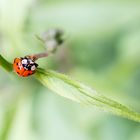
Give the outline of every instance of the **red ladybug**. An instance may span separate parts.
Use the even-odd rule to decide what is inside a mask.
[[[22,58],[23,57],[19,58],[16,58],[14,59],[13,68],[18,75],[24,77],[30,76],[30,75],[34,74],[38,65],[39,64],[37,64],[30,58],[26,57]]]

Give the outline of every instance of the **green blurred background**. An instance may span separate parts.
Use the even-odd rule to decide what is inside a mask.
[[[65,33],[66,41],[58,50],[55,54],[46,59],[40,59],[38,62],[40,66],[45,69],[51,69],[65,73],[94,88],[100,93],[104,95],[131,107],[140,112],[140,53],[140,1],[138,0],[90,0],[73,0],[69,1],[63,0],[7,0],[0,0],[0,53],[8,60],[12,62],[15,57],[41,52],[44,50],[35,37],[36,34],[40,34],[45,31],[51,28],[57,28],[62,29]],[[96,108],[90,108],[84,105],[80,105],[59,96],[48,90],[43,86],[33,77],[25,78],[21,78],[13,73],[8,73],[0,67],[0,140],[140,140],[140,124],[103,112]]]

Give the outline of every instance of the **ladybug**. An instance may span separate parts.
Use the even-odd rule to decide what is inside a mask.
[[[29,57],[23,57],[25,58],[19,57],[21,58],[16,58],[14,59],[13,68],[18,75],[23,77],[27,77],[35,73],[36,69],[38,66],[37,62],[36,64],[34,60]]]

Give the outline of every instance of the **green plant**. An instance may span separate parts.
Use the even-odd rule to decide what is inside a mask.
[[[76,102],[88,105],[90,105],[98,107],[104,110],[112,113],[135,121],[140,122],[140,114],[119,103],[100,94],[96,92],[97,91],[79,82],[74,80],[63,74],[58,73],[50,70],[44,70],[40,68],[39,68],[36,73],[35,75],[36,79],[40,81],[43,85],[47,87],[51,90],[63,97],[67,98]],[[6,59],[5,60],[1,54],[0,56],[0,65],[4,68],[9,72],[11,72],[13,71],[12,66],[11,62],[10,64]]]

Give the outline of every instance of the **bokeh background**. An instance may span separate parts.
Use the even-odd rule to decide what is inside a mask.
[[[140,26],[140,1],[138,0],[90,0],[73,0],[69,1],[63,0],[0,0],[0,52],[8,61],[12,62],[15,57],[41,52],[45,50],[35,36],[37,33],[38,35],[51,28],[57,28],[62,29],[65,33],[65,41],[55,54],[46,59],[40,59],[38,62],[40,66],[45,69],[51,69],[65,73],[78,80],[94,88],[100,93],[104,95],[131,107],[140,112]],[[25,78],[21,78],[13,73],[9,73],[0,67],[0,140],[140,140],[140,124],[129,120],[114,116],[99,110],[99,109],[77,104],[55,94],[43,86],[33,77]]]

